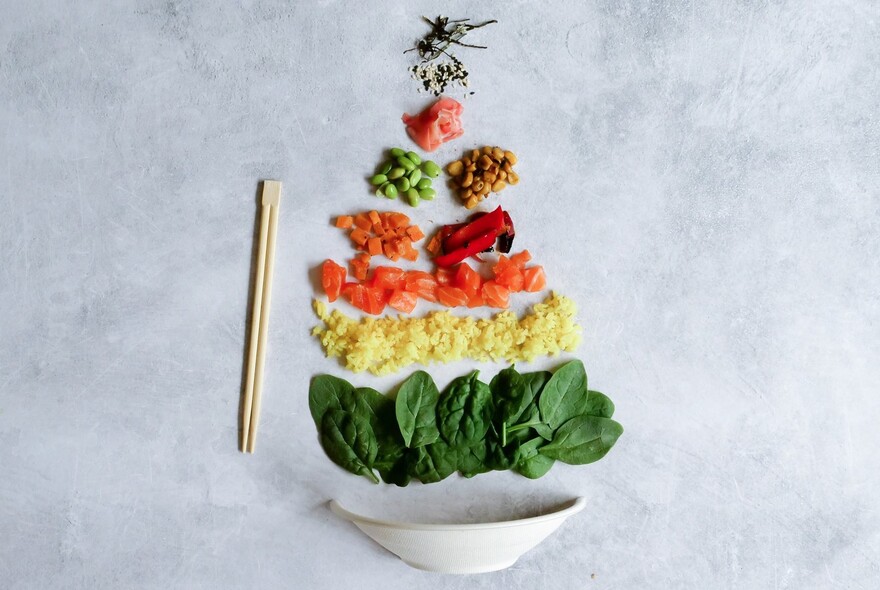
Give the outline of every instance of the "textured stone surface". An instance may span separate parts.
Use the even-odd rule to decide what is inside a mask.
[[[606,460],[584,468],[557,467],[538,483],[504,473],[401,489],[375,486],[335,469],[318,447],[307,409],[307,382],[315,372],[343,372],[309,336],[312,268],[327,256],[346,257],[346,238],[327,224],[332,215],[377,205],[363,181],[385,146],[407,142],[398,117],[429,102],[408,77],[402,51],[422,29],[416,17],[437,11],[431,3],[254,2],[7,2],[0,6],[0,532],[0,586],[7,588],[431,587],[438,588],[876,588],[880,579],[880,478],[876,450],[880,444],[880,98],[880,10],[876,2],[513,2],[480,13],[460,2],[443,5],[444,13],[502,20],[480,36],[492,49],[461,51],[477,93],[464,102],[466,136],[436,154],[441,163],[468,147],[494,142],[517,151],[522,183],[502,196],[517,220],[518,242],[545,264],[552,287],[577,299],[586,333],[581,351],[594,387],[611,394],[627,432]],[[440,577],[411,570],[325,509],[330,497],[369,514],[451,521],[529,514],[575,494],[589,497],[590,507],[508,571],[469,578]],[[266,177],[285,181],[263,414],[257,454],[241,456],[236,437],[257,181]],[[425,227],[462,213],[446,194],[414,213]],[[460,363],[433,371],[441,385],[475,365]],[[382,388],[399,380],[359,376],[352,381]]]

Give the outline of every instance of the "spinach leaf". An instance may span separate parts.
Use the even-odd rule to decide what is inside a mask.
[[[371,388],[362,387],[355,390],[354,394],[357,398],[355,405],[356,411],[368,419],[374,432],[378,447],[376,458],[371,466],[378,471],[383,481],[401,486],[407,485],[409,481],[405,466],[405,455],[406,449],[396,421],[394,400]]]
[[[485,465],[487,470],[496,470],[500,471],[510,469],[516,464],[518,448],[520,444],[519,442],[514,442],[506,446],[502,446],[500,441],[493,439],[487,439],[485,443],[486,451]]]
[[[518,443],[514,458],[517,464],[521,462],[529,459],[535,456],[539,453],[539,449],[547,443],[543,438],[536,437],[519,444]]]
[[[598,391],[590,390],[588,393],[588,408],[585,413],[589,415],[607,418],[612,418],[615,408],[614,404],[606,395]]]
[[[409,484],[411,477],[408,471],[409,460],[408,455],[409,452],[402,444],[394,447],[380,447],[379,455],[377,457],[375,466],[379,473],[382,480],[386,483],[393,484],[401,487],[405,487]]]
[[[458,463],[458,451],[448,445],[443,440],[439,439],[435,442],[409,451],[408,456],[409,463],[407,472],[413,477],[418,479],[423,483],[433,483],[441,481],[456,471]]]
[[[582,415],[571,419],[561,426],[556,432],[552,441],[541,448],[539,452],[545,456],[575,465],[587,464],[601,459],[613,446],[623,431],[622,426],[613,420],[589,415]]]
[[[547,473],[552,467],[555,462],[555,460],[545,455],[539,453],[534,456],[519,462],[513,469],[527,478],[534,479],[538,479]]]
[[[560,367],[547,382],[540,396],[539,407],[542,421],[554,430],[572,418],[584,414],[588,408],[587,377],[583,364],[578,360],[573,360]]]
[[[376,458],[378,450],[378,444],[368,419],[343,410],[329,410],[323,414],[321,429],[321,444],[329,458],[337,464],[352,473],[366,477],[375,483],[379,482],[371,468]]]
[[[344,397],[342,401],[348,406],[352,406],[349,411],[366,416],[378,439],[387,439],[397,442],[402,442],[399,433],[396,422],[394,402],[388,397],[369,387],[361,387],[353,391],[354,403],[350,404]]]
[[[456,447],[470,446],[481,441],[486,434],[491,420],[491,392],[488,386],[477,379],[478,371],[474,371],[468,375],[454,379],[440,397],[437,406],[437,416],[441,437],[449,446]]]
[[[355,400],[353,395],[354,389],[352,385],[345,380],[329,375],[319,375],[312,379],[309,391],[309,409],[315,423],[320,431],[323,415],[330,410],[343,410],[353,411]]]
[[[472,446],[459,449],[458,466],[458,470],[461,475],[467,478],[483,473],[487,472],[491,469],[486,465],[486,458],[487,450],[485,444],[478,444]]]
[[[527,393],[531,393],[531,390],[527,388],[521,375],[515,369],[513,365],[499,372],[490,382],[490,388],[495,409],[494,414],[494,422],[497,430],[505,423],[509,425],[516,422],[531,401],[531,397],[527,397]]]
[[[439,392],[432,378],[425,371],[416,371],[400,386],[395,404],[396,420],[405,445],[412,448],[423,446],[434,442],[439,438],[440,434],[437,428],[437,404],[439,397]]]
[[[526,394],[530,399],[530,404],[537,405],[540,394],[543,389],[552,376],[552,374],[548,371],[536,371],[538,372],[523,373],[521,376],[525,385],[530,391]]]

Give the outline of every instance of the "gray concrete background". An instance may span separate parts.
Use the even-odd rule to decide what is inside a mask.
[[[871,1],[767,2],[507,2],[502,4],[355,2],[5,2],[0,7],[0,586],[6,588],[417,588],[877,588],[880,580],[880,401],[880,121],[880,7]],[[374,486],[337,469],[322,455],[306,408],[309,377],[327,371],[382,389],[401,379],[351,375],[324,357],[312,337],[310,269],[327,256],[347,257],[346,239],[327,224],[332,215],[376,206],[363,181],[386,146],[408,143],[398,118],[429,103],[408,77],[405,49],[423,30],[417,16],[438,12],[502,21],[477,37],[492,49],[461,51],[476,94],[464,101],[466,136],[436,153],[441,164],[468,147],[492,142],[517,151],[522,183],[501,197],[518,222],[518,243],[545,265],[552,288],[577,299],[586,336],[580,351],[594,385],[614,398],[626,433],[605,461],[584,468],[558,467],[537,483],[504,472],[404,489]],[[573,495],[587,495],[590,507],[508,571],[464,579],[412,571],[325,508],[330,497],[369,514],[433,520],[480,520],[533,513]],[[235,446],[257,185],[265,177],[285,181],[263,414],[257,454],[242,456]],[[445,193],[413,214],[425,227],[460,217],[460,208]],[[476,366],[489,378],[500,367],[463,362],[431,370],[441,385]]]

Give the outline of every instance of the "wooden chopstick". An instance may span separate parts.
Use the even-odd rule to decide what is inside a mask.
[[[251,324],[251,335],[249,348],[247,376],[242,419],[242,433],[241,446],[242,452],[254,452],[255,442],[258,429],[269,317],[271,301],[271,291],[281,191],[281,183],[277,181],[267,180],[263,182],[260,233],[256,276]]]

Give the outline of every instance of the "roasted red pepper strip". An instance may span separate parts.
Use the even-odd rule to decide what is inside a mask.
[[[504,223],[504,227],[499,237],[498,246],[498,251],[502,253],[508,253],[510,252],[515,235],[515,231],[512,220],[507,211],[503,212]]]
[[[459,229],[443,242],[443,246],[444,252],[451,252],[461,248],[476,238],[485,234],[492,230],[496,236],[504,229],[504,212],[500,206],[493,211],[482,216],[470,223]]]
[[[497,229],[492,229],[470,241],[466,246],[437,257],[434,261],[438,266],[447,267],[454,265],[473,255],[480,253],[493,245],[497,237]]]
[[[445,225],[441,227],[440,234],[441,243],[445,243],[446,240],[460,229],[468,225],[464,223],[455,224]]]

